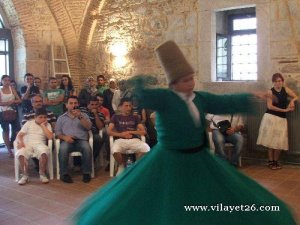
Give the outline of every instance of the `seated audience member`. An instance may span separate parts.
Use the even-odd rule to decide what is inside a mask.
[[[34,86],[38,87],[39,89],[40,94],[43,95],[44,93],[44,91],[42,87],[42,81],[39,77],[35,77],[34,80]]]
[[[90,97],[95,96],[98,94],[98,89],[96,88],[96,84],[95,79],[91,76],[87,78],[86,83],[87,86],[81,90],[78,96],[80,106],[82,107],[86,107],[88,103]]]
[[[36,86],[34,86],[34,76],[30,73],[26,73],[24,76],[24,80],[26,84],[26,85],[21,87],[22,103],[22,110],[23,114],[27,113],[32,110],[31,100],[30,102],[30,100],[32,96],[36,94],[40,94],[39,88]]]
[[[104,89],[103,95],[104,99],[103,106],[107,108],[109,110],[110,114],[110,117],[111,115],[112,117],[115,112],[112,106],[112,101],[114,93],[116,89],[116,83],[115,79],[110,79],[109,82],[109,88],[105,90]]]
[[[97,97],[97,98],[99,102],[98,112],[101,112],[104,116],[105,120],[104,121],[105,124],[106,125],[108,125],[110,121],[110,113],[108,109],[103,106],[104,99],[102,94],[98,94]],[[103,132],[102,135],[105,147],[106,153],[106,160],[109,161],[110,159],[110,154],[109,139],[107,133],[106,126],[104,130],[103,128]],[[105,170],[108,171],[109,169],[109,165],[108,165]]]
[[[155,127],[155,112],[151,111],[153,110],[145,110],[146,116],[145,126],[147,130],[147,134],[146,138],[147,142],[151,148],[157,143],[157,133]]]
[[[155,111],[150,114],[150,119],[154,127],[155,127],[156,121],[156,115]]]
[[[31,99],[32,110],[25,114],[24,115],[22,122],[22,125],[24,125],[27,121],[35,119],[34,118],[36,110],[43,108],[44,108],[43,103],[43,99],[41,95],[34,95]],[[52,129],[53,130],[54,130],[56,121],[56,118],[52,111],[47,110],[47,120],[50,125],[51,125]]]
[[[61,181],[68,183],[73,183],[72,179],[68,172],[69,153],[73,151],[80,151],[82,155],[82,160],[83,182],[90,182],[91,176],[90,177],[92,166],[92,150],[90,147],[88,140],[88,132],[91,128],[92,124],[88,116],[80,111],[78,98],[75,96],[70,96],[68,99],[66,104],[67,112],[60,116],[57,121],[55,131],[56,135],[61,141],[59,152],[59,158]]]
[[[24,125],[27,121],[34,120],[36,111],[41,109],[44,108],[43,105],[43,99],[41,95],[34,95],[31,99],[31,104],[33,108],[31,111],[25,114],[24,115],[22,122],[22,125]],[[55,128],[56,118],[52,111],[47,110],[47,120],[48,124],[50,124],[53,131]],[[39,160],[36,158],[32,158],[35,164],[36,169],[39,170]]]
[[[210,121],[210,128],[212,132],[212,140],[214,144],[215,148],[215,151],[216,155],[223,159],[227,159],[227,157],[224,148],[225,150],[225,143],[230,143],[234,145],[234,150],[231,155],[229,162],[233,165],[237,167],[239,162],[239,158],[242,150],[243,144],[243,137],[240,131],[244,128],[243,118],[239,115],[233,114],[235,115],[219,115],[207,114],[206,117],[207,120]],[[218,125],[219,122],[227,120],[231,123],[231,127],[227,129],[220,129],[219,130]]]
[[[122,155],[128,150],[133,150],[136,154],[136,158],[138,159],[144,155],[144,154],[150,150],[150,147],[145,143],[140,140],[140,136],[146,134],[144,126],[140,121],[140,119],[136,116],[132,115],[132,104],[131,100],[127,98],[122,98],[120,104],[121,114],[117,114],[113,115],[108,127],[108,135],[112,136],[116,139],[111,147],[112,152],[114,157],[119,164],[119,169],[122,170],[125,165],[125,160]]]
[[[47,121],[47,112],[44,108],[36,110],[34,120],[31,120],[25,123],[18,134],[16,139],[17,143],[17,151],[16,156],[19,160],[22,171],[23,176],[18,182],[18,184],[23,185],[27,183],[28,179],[28,159],[35,153],[39,160],[40,164],[39,168],[40,179],[42,183],[48,183],[49,181],[46,175],[46,171],[48,156],[50,150],[47,145],[47,139],[52,139],[53,135],[51,125]]]
[[[98,112],[100,112],[104,115],[105,119],[105,124],[108,124],[110,120],[110,113],[108,109],[103,106],[103,104],[104,100],[103,95],[99,94],[98,93],[97,98],[99,102]]]
[[[102,75],[98,75],[97,78],[97,84],[96,88],[98,89],[98,93],[101,94],[103,94],[104,90],[108,89],[107,85],[106,84],[106,80],[104,76]]]
[[[60,89],[57,88],[57,79],[54,77],[50,77],[49,80],[49,86],[48,90],[44,91],[44,105],[46,106],[48,110],[53,112],[56,117],[57,117],[64,113],[63,112],[64,94],[64,90]]]
[[[92,123],[92,127],[91,130],[93,134],[93,156],[95,161],[98,156],[104,142],[103,137],[100,137],[99,132],[104,126],[104,117],[102,113],[100,112],[98,112],[99,102],[96,96],[94,96],[89,99],[89,100],[87,108],[81,108],[81,112],[86,114],[89,118]]]

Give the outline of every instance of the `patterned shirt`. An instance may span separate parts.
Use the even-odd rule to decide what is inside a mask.
[[[120,115],[115,114],[111,119],[110,123],[112,123],[114,124],[114,128],[117,132],[132,131],[136,131],[139,124],[141,124],[140,118],[138,116],[132,115],[124,115],[118,114]],[[139,135],[133,135],[133,138],[140,138]]]
[[[80,110],[81,112],[86,114],[89,118],[92,123],[92,127],[91,130],[93,134],[95,134],[99,133],[99,129],[97,128],[96,121],[94,113],[91,112],[87,109],[89,108],[84,107],[80,107]],[[100,112],[98,112],[98,116],[103,123],[104,124],[105,119],[104,115]]]
[[[27,121],[33,120],[35,115],[35,112],[36,111],[32,110],[31,111],[25,114],[24,115],[22,122],[21,122],[23,126]],[[56,122],[56,118],[54,114],[53,113],[53,112],[47,110],[47,120],[49,124],[55,123]]]

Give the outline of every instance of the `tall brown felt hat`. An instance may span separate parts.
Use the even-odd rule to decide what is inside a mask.
[[[177,45],[174,41],[167,41],[160,45],[155,49],[155,51],[160,63],[163,68],[165,72],[168,84],[170,84],[182,77],[190,75],[194,73],[194,71],[190,64],[189,64],[181,51]]]

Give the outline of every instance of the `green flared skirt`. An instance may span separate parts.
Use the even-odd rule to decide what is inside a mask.
[[[74,224],[83,225],[252,225],[256,224],[265,225],[295,225],[296,223],[290,210],[283,202],[257,183],[241,173],[226,162],[216,157],[210,153],[208,148],[204,148],[200,151],[191,153],[168,149],[162,146],[157,145],[133,166],[108,183],[89,197],[72,217]]]

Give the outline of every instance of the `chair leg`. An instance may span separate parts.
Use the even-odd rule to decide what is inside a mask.
[[[239,167],[242,167],[242,158],[243,157],[239,156]]]
[[[48,170],[50,179],[53,180],[53,159],[52,154],[49,154],[48,163],[47,161],[48,165]]]
[[[114,172],[115,168],[114,170],[115,164],[115,160],[112,154],[110,154],[110,177],[113,177],[114,176]]]
[[[92,158],[92,167],[91,178],[94,178],[95,176],[94,162],[93,156]]]
[[[104,143],[100,150],[100,153],[98,157],[100,167],[104,167],[105,162],[104,157],[104,152],[105,148],[104,147]]]
[[[60,170],[59,161],[58,152],[56,152],[56,166],[57,180],[60,180]]]
[[[19,168],[20,170],[19,166],[19,162],[18,157],[17,158],[15,153],[14,162],[15,166],[14,164],[15,168],[15,179],[17,183],[19,179]]]

